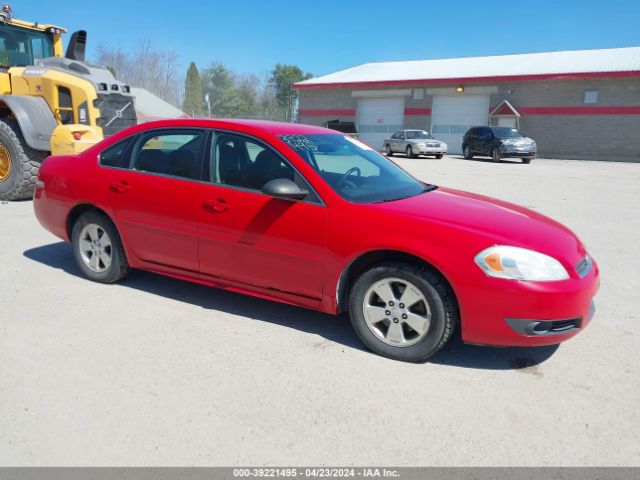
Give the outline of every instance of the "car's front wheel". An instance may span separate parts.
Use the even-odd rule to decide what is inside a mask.
[[[492,153],[492,161],[496,163],[499,163],[501,160],[500,152],[498,148],[493,148]]]
[[[530,164],[532,160],[532,158],[522,158],[522,162],[525,164]]]
[[[438,154],[436,155],[435,156],[436,159],[441,159],[443,158],[443,154]]]
[[[412,148],[409,144],[406,149],[406,157],[409,158],[414,158],[414,156],[415,156]]]
[[[349,299],[349,309],[351,322],[358,336],[369,349],[383,356],[407,362],[420,362],[426,360],[444,346],[451,336],[457,322],[457,310],[451,293],[440,276],[425,268],[403,263],[390,262],[376,265],[363,273],[352,288]]]
[[[91,280],[102,283],[114,283],[122,279],[129,273],[130,269],[123,246],[116,228],[107,216],[97,211],[88,211],[79,216],[72,229],[72,242],[73,252],[76,263],[84,275]]]
[[[393,156],[393,153],[391,148],[389,144],[387,144],[385,149],[386,151],[386,155],[389,156]]]
[[[465,145],[463,149],[463,154],[465,159],[470,160],[473,158],[473,155],[468,145]]]

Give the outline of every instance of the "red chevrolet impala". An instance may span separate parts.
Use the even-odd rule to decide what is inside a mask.
[[[529,346],[556,344],[575,335],[588,325],[594,313],[593,298],[598,288],[598,268],[576,236],[561,224],[525,208],[482,196],[423,183],[363,143],[338,132],[312,126],[241,120],[173,120],[143,124],[121,132],[78,155],[48,157],[41,169],[33,202],[37,217],[43,226],[71,244],[78,267],[92,281],[115,283],[135,268],[336,314],[348,310],[355,331],[367,347],[384,356],[407,361],[422,361],[437,352],[459,326],[464,342],[494,345]]]

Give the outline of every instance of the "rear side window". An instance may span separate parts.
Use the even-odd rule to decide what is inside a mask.
[[[99,161],[100,165],[108,167],[121,168],[128,169],[130,164],[129,147],[131,143],[131,138],[119,142],[106,149],[100,154]]]
[[[201,169],[200,164],[201,148],[204,143],[205,135],[204,131],[198,130],[162,130],[141,135],[135,147],[133,165],[135,170],[152,173],[196,180],[201,180]]]

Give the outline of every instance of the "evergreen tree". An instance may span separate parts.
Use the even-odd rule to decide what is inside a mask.
[[[203,116],[203,88],[201,78],[198,70],[194,62],[192,62],[189,67],[186,76],[183,109],[185,113],[194,117]]]
[[[236,75],[221,62],[215,62],[203,71],[203,84],[204,92],[209,95],[209,106],[213,117],[232,117],[237,116],[238,91],[236,87]]]
[[[277,104],[285,120],[290,120],[293,106],[297,97],[297,93],[292,88],[293,84],[307,79],[312,78],[312,74],[303,72],[297,65],[293,65],[277,64],[271,72],[269,82],[275,92],[275,96]]]

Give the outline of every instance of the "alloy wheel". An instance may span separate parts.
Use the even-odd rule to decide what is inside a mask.
[[[431,311],[428,301],[418,287],[406,280],[398,278],[386,278],[374,283],[366,292],[363,303],[363,312],[366,323],[371,332],[380,340],[389,345],[399,347],[406,347],[416,344],[427,335],[431,321]]]
[[[108,234],[100,225],[90,223],[83,227],[80,233],[78,246],[82,260],[88,268],[95,272],[100,273],[105,271],[111,266],[112,260],[112,244]]]

